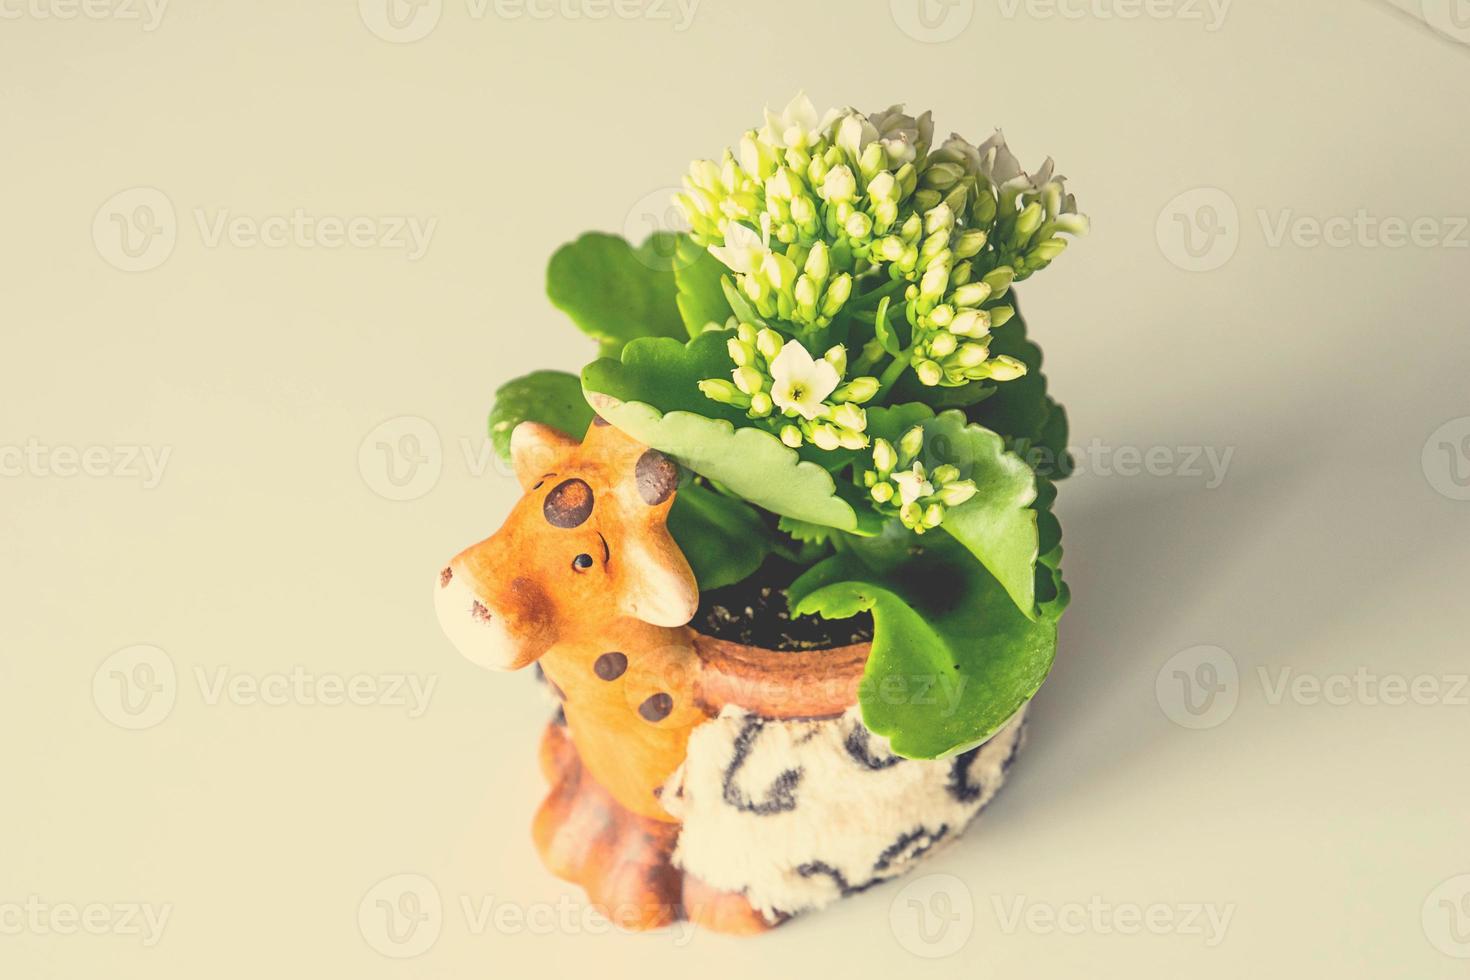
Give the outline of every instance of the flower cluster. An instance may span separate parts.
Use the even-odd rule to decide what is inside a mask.
[[[924,429],[916,425],[905,433],[896,448],[885,439],[875,440],[873,450],[874,469],[864,471],[860,478],[881,510],[895,512],[905,526],[920,534],[941,525],[949,508],[961,505],[975,495],[977,489],[972,480],[961,479],[959,468],[948,464],[937,466],[930,473],[918,458],[923,448]]]
[[[836,344],[817,360],[799,341],[787,340],[771,328],[756,328],[749,324],[737,324],[727,347],[735,366],[731,382],[713,378],[699,383],[700,390],[712,400],[746,410],[747,418],[760,421],[777,433],[785,444],[795,449],[808,442],[824,450],[865,448],[868,444],[866,412],[860,407],[877,393],[880,384],[875,377],[859,377],[843,383],[847,365],[846,348]]]
[[[990,352],[990,334],[1015,313],[1004,301],[1012,284],[1049,265],[1088,225],[1049,158],[1034,175],[1024,172],[999,132],[977,147],[954,135],[932,153],[933,124],[929,113],[911,117],[899,105],[868,116],[848,108],[821,116],[803,95],[778,114],[767,111],[764,125],[743,135],[737,152],[727,150],[721,160],[694,163],[676,200],[690,223],[692,237],[732,272],[731,301],[742,318],[804,341],[828,327],[862,348],[859,363],[874,368],[891,356],[882,373],[885,388],[910,368],[923,386],[957,387],[977,381],[1005,382],[1026,373],[1022,362]],[[896,345],[874,334],[895,330],[882,321],[891,309],[907,326]]]

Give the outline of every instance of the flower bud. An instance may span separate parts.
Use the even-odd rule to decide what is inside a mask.
[[[874,485],[871,491],[872,498],[880,504],[885,504],[893,499],[895,492],[893,485],[886,482],[882,482]]]
[[[748,407],[750,403],[750,398],[738,389],[732,383],[717,379],[712,379],[699,382],[698,387],[707,397],[719,403],[744,408]]]
[[[929,322],[935,326],[944,327],[948,326],[952,323],[954,316],[954,308],[947,304],[941,304],[930,311],[928,316]]]
[[[1028,258],[1045,262],[1050,262],[1060,255],[1066,249],[1068,244],[1067,240],[1059,238],[1053,238],[1036,245],[1029,254]]]
[[[931,339],[928,346],[930,355],[937,358],[945,358],[956,350],[958,343],[955,334],[947,332],[940,332]]]
[[[755,344],[757,335],[755,327],[749,324],[741,323],[736,326],[736,337],[742,342],[748,344]]]
[[[990,314],[986,311],[972,309],[963,311],[956,315],[949,325],[949,330],[956,335],[966,337],[976,337],[983,334],[989,329],[991,322]]]
[[[857,190],[856,181],[850,169],[845,165],[839,165],[832,168],[824,177],[821,187],[821,195],[829,204],[833,204],[852,201],[856,196]]]
[[[750,366],[736,368],[732,375],[736,386],[744,393],[752,395],[763,390],[766,381],[760,371]]]
[[[925,359],[917,362],[915,369],[916,374],[922,384],[932,387],[939,384],[944,376],[942,368],[933,360]]]
[[[970,500],[978,491],[972,480],[963,480],[949,483],[939,490],[939,496],[946,507],[958,507]]]
[[[907,430],[900,440],[899,448],[900,456],[899,466],[907,466],[921,452],[924,438],[924,432],[922,427],[916,425]]]
[[[954,247],[957,258],[969,258],[977,254],[982,250],[988,239],[988,233],[983,229],[969,229],[962,233],[957,240]]]
[[[737,338],[730,338],[727,342],[727,349],[730,357],[735,364],[742,367],[749,365],[753,362],[755,353],[751,346]]]
[[[989,311],[990,317],[990,326],[993,330],[1006,324],[1013,317],[1015,312],[1013,308],[1009,306],[994,307]]]
[[[821,309],[823,315],[829,317],[833,316],[839,311],[850,295],[852,283],[849,273],[841,273],[828,285]]]
[[[753,417],[762,418],[769,416],[773,410],[773,402],[771,396],[764,392],[757,392],[751,396],[749,412]]]
[[[789,424],[782,427],[779,434],[781,441],[787,446],[791,448],[799,448],[803,442],[803,436],[801,430],[795,425]]]
[[[965,176],[964,168],[960,164],[946,162],[942,162],[928,166],[923,175],[921,181],[926,188],[933,188],[940,191],[947,190]]]
[[[886,155],[881,144],[875,140],[864,149],[859,160],[859,170],[866,179],[871,179],[882,171],[887,162]]]
[[[818,241],[812,247],[805,261],[803,271],[819,285],[825,282],[830,273],[830,254],[826,242]]]
[[[1026,365],[1012,357],[1005,355],[999,355],[989,363],[990,367],[990,377],[1001,382],[1013,380],[1025,375],[1027,371]]]
[[[932,528],[940,526],[944,519],[945,509],[943,505],[939,503],[935,503],[928,506],[923,513],[923,523],[926,528]]]
[[[1017,241],[1023,241],[1031,236],[1039,228],[1044,216],[1044,212],[1039,202],[1032,202],[1017,217],[1015,227],[1015,237]]]
[[[768,362],[774,360],[779,354],[783,346],[783,340],[777,332],[768,328],[763,328],[754,336],[753,341],[758,351]]]
[[[983,281],[991,287],[991,296],[997,299],[1001,298],[1005,295],[1014,279],[1014,270],[1008,266],[1002,266],[983,276]]]
[[[949,232],[953,225],[953,214],[947,206],[941,204],[925,213],[923,228],[925,234],[930,235]]]
[[[846,402],[857,404],[862,404],[872,399],[877,393],[881,385],[877,378],[869,376],[863,376],[855,379],[839,387],[832,395],[832,400],[839,403]]]
[[[868,437],[860,431],[849,429],[840,429],[839,434],[840,446],[845,449],[857,451],[866,448],[868,444]]]
[[[867,423],[865,411],[856,404],[848,403],[840,403],[831,412],[831,418],[838,426],[856,433],[865,432]]]
[[[802,275],[797,279],[794,291],[794,298],[796,309],[804,319],[810,320],[816,318],[819,293],[816,283],[808,275]]]
[[[884,238],[877,243],[876,250],[883,260],[890,262],[898,262],[905,250],[904,242],[898,236],[890,236]]]
[[[986,346],[976,343],[966,343],[958,352],[956,360],[960,367],[966,369],[977,367],[985,362],[989,355],[989,351]]]
[[[945,464],[936,468],[932,475],[932,481],[936,486],[951,483],[958,480],[960,475],[958,468],[950,464]]]
[[[871,234],[873,225],[872,220],[866,213],[857,210],[844,222],[844,229],[850,237],[857,239],[865,239]]]
[[[823,355],[824,359],[836,370],[839,377],[845,374],[847,363],[847,355],[845,347],[839,344],[832,347]]]
[[[781,291],[789,287],[794,281],[796,277],[796,270],[794,264],[784,255],[774,252],[769,252],[763,257],[760,269],[761,276],[775,291]]]
[[[873,458],[878,474],[884,478],[898,465],[898,456],[892,444],[885,439],[880,439],[875,440],[873,451]]]
[[[977,307],[988,299],[991,291],[990,287],[982,281],[964,285],[955,290],[950,298],[952,303],[961,307]]]
[[[832,451],[840,448],[841,443],[839,434],[835,427],[827,423],[819,423],[812,428],[812,441],[819,448],[825,451]]]
[[[871,179],[867,187],[867,193],[870,199],[875,202],[896,202],[898,191],[897,183],[892,173],[883,170]]]

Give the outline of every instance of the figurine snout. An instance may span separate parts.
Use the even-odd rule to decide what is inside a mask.
[[[525,602],[526,585],[517,579],[506,596],[499,597],[483,594],[472,576],[457,559],[439,573],[435,597],[436,610],[442,629],[461,654],[474,663],[496,670],[515,670],[527,666],[545,652],[551,642],[535,603]]]

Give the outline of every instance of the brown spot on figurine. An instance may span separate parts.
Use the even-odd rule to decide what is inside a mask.
[[[638,458],[635,470],[637,487],[643,500],[651,506],[660,504],[670,498],[677,487],[679,476],[678,465],[659,451],[651,449]]]
[[[609,652],[600,655],[594,663],[593,668],[597,677],[604,681],[612,681],[623,675],[627,669],[628,663],[626,655],[620,652]]]
[[[543,508],[546,520],[554,526],[565,529],[578,527],[587,521],[592,512],[595,501],[592,489],[584,480],[574,478],[565,480],[548,493]]]

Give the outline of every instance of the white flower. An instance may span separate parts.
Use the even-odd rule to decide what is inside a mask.
[[[816,143],[835,116],[835,111],[830,111],[825,118],[819,118],[816,108],[804,93],[798,93],[779,114],[773,113],[768,107],[765,111],[765,123],[758,135],[761,140],[773,147],[786,147],[804,150]]]
[[[892,166],[896,167],[913,162],[920,151],[927,150],[932,140],[933,132],[932,115],[927,111],[917,118],[907,115],[901,105],[893,105],[880,112],[868,114],[867,119],[876,129]]]
[[[904,505],[912,504],[922,498],[932,495],[934,491],[933,485],[928,481],[923,467],[921,463],[914,462],[912,469],[897,472],[893,474],[892,481],[898,485],[900,498]]]
[[[848,108],[839,118],[833,128],[835,143],[848,154],[849,159],[855,162],[862,158],[862,153],[868,144],[879,137],[878,129],[863,114]]]
[[[835,367],[824,359],[814,359],[801,343],[793,340],[786,343],[770,366],[773,382],[770,393],[774,404],[788,415],[798,414],[809,421],[818,419],[824,411],[824,401],[838,386],[841,377]]]
[[[725,245],[709,245],[708,252],[736,273],[751,274],[757,270],[769,252],[768,241],[760,234],[742,224],[730,222],[725,229]]]

